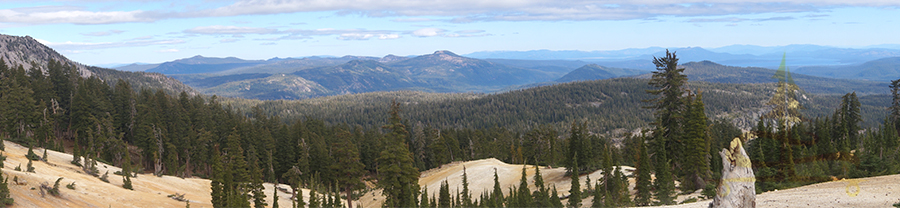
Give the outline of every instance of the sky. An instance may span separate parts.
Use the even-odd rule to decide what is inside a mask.
[[[738,44],[766,46],[805,44],[858,48],[884,44],[900,44],[900,1],[892,0],[568,0],[272,0],[187,0],[165,1],[141,0],[0,0],[0,34],[30,36],[77,62],[98,66],[129,63],[157,63],[200,55],[208,57],[236,57],[244,59],[263,59],[323,55],[336,56],[353,55],[381,57],[390,54],[403,56],[428,54],[438,50],[448,50],[460,54],[482,51],[571,50],[596,51],[654,47],[695,47],[712,48]]]

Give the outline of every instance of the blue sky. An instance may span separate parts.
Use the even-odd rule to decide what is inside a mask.
[[[141,62],[156,63],[199,55],[213,57],[236,57],[246,59],[266,59],[274,57],[297,57],[317,55],[359,55],[370,56],[427,54],[437,50],[448,50],[461,54],[479,51],[568,50],[594,51],[654,47],[697,47],[712,48],[737,44],[772,46],[795,44],[811,44],[844,47],[863,47],[882,44],[900,44],[900,1],[891,0],[825,1],[799,0],[572,0],[495,0],[491,1],[465,0],[204,0],[197,1],[105,0],[71,0],[43,1],[2,0],[0,6],[0,34],[33,37],[75,61],[92,65]]]

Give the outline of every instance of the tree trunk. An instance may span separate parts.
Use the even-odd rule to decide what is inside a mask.
[[[751,163],[747,154],[742,146],[739,138],[735,138],[731,143],[729,148],[719,152],[723,162],[722,178],[717,188],[717,194],[714,199],[709,205],[709,207],[738,208],[755,207],[755,176],[753,172]]]
[[[346,196],[348,207],[349,208],[353,208],[352,201],[352,192],[350,186],[348,186],[345,188],[346,192]]]

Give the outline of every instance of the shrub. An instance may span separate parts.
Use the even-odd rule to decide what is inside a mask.
[[[33,165],[32,160],[29,160],[29,161],[26,168],[27,168],[27,172],[31,172],[34,173],[35,171],[35,169]]]
[[[130,190],[133,190],[132,183],[130,177],[126,176],[123,176],[123,188]]]
[[[29,147],[27,154],[25,155],[27,159],[32,160],[40,160],[41,158],[41,157],[34,153],[32,147]]]
[[[59,186],[60,182],[63,178],[61,177],[59,178],[58,178],[52,188],[48,190],[49,193],[54,196],[58,196],[60,195]]]
[[[109,183],[108,176],[109,171],[108,170],[100,177],[99,178],[100,180],[105,182]]]
[[[73,180],[73,182],[67,185],[65,186],[70,189],[75,190],[75,183]]]
[[[702,192],[702,195],[707,199],[711,199],[715,197],[717,193],[717,188],[715,184],[713,183],[707,183]]]

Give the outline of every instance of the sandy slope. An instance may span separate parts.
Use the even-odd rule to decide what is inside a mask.
[[[21,163],[23,171],[28,161],[24,156],[27,151],[27,147],[5,141],[6,150],[2,154],[8,157],[4,164],[3,173],[5,177],[9,177],[10,188],[15,204],[11,207],[168,207],[185,207],[185,203],[168,198],[167,195],[176,193],[185,194],[185,198],[190,200],[190,207],[211,207],[210,180],[193,178],[186,179],[170,176],[157,177],[146,174],[141,174],[136,178],[132,179],[134,190],[127,190],[121,187],[122,183],[122,177],[111,173],[122,169],[106,164],[98,163],[98,168],[102,174],[108,170],[110,183],[105,183],[97,178],[83,173],[80,168],[69,163],[72,159],[71,155],[54,151],[48,151],[49,163],[37,161],[33,163],[36,173],[31,173],[13,170]],[[42,182],[46,182],[52,186],[58,177],[64,177],[60,184],[61,197],[56,197],[48,195],[42,197],[38,188]],[[279,192],[279,207],[290,207],[289,194]],[[270,206],[274,189],[272,184],[265,184],[266,190]],[[27,181],[25,185],[14,185],[12,178],[16,176]],[[74,181],[77,189],[71,190],[64,186]],[[43,155],[43,149],[35,149],[34,152],[39,155]],[[304,197],[308,194],[308,190],[304,190]],[[283,183],[280,187],[287,188]]]
[[[760,194],[756,196],[757,207],[762,208],[770,207],[774,208],[787,207],[892,207],[891,205],[900,201],[900,175],[883,176],[857,179],[852,179],[822,183],[805,186],[784,190],[773,191]],[[668,207],[707,207],[709,200],[700,202]]]
[[[210,189],[209,180],[193,178],[185,179],[169,176],[157,177],[145,174],[133,179],[134,191],[121,188],[122,181],[121,176],[110,174],[110,183],[101,182],[98,178],[82,173],[80,168],[69,163],[73,159],[71,155],[52,151],[48,151],[49,163],[35,162],[36,174],[12,170],[20,164],[24,170],[27,163],[25,156],[28,148],[9,142],[5,142],[6,150],[2,154],[7,156],[3,170],[3,175],[10,178],[10,188],[16,203],[12,207],[184,207],[186,203],[167,198],[169,194],[184,193],[186,198],[190,200],[191,207],[211,207],[209,193]],[[889,207],[900,200],[900,175],[876,177],[824,183],[760,194],[757,198],[757,207]],[[504,194],[511,188],[518,185],[523,165],[507,164],[495,159],[484,159],[472,161],[452,163],[422,173],[419,184],[428,188],[430,194],[437,195],[441,182],[446,179],[451,185],[452,193],[461,188],[461,177],[464,165],[470,181],[470,189],[475,197],[486,191],[491,190],[493,185],[493,173],[496,168]],[[563,168],[541,167],[542,176],[548,186],[555,185],[561,195],[568,195],[570,182]],[[353,203],[362,207],[379,207],[383,201],[380,190],[372,190]],[[42,197],[37,187],[44,182],[51,184],[59,177],[63,177],[60,197],[47,196]],[[289,194],[279,191],[279,207],[290,207]],[[532,178],[534,174],[534,166],[525,166],[530,189],[534,190]],[[601,176],[602,172],[598,171],[587,175],[581,175],[582,185],[588,175],[594,184]],[[674,207],[707,207],[708,200],[695,203],[679,205]],[[121,169],[102,163],[98,167],[102,173],[108,169],[111,173]],[[267,194],[271,205],[273,184],[265,184]],[[11,178],[16,176],[27,181],[24,185],[15,185]],[[75,181],[76,190],[67,189],[64,185]],[[43,154],[43,149],[35,149],[35,153],[39,155]],[[304,189],[304,199],[306,202],[309,190]],[[590,205],[591,198],[584,200],[586,206]],[[624,167],[627,174],[633,169],[629,167]],[[859,188],[858,194],[854,184],[858,184]],[[278,187],[287,188],[285,184]]]

